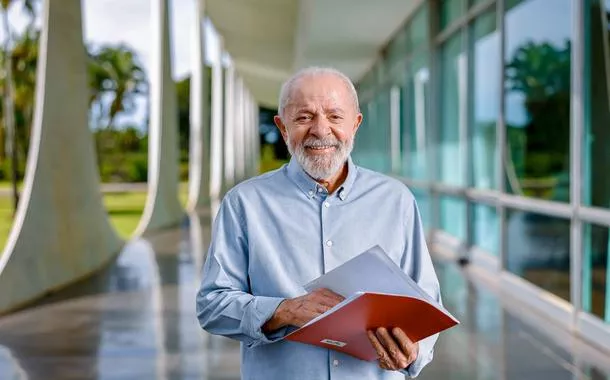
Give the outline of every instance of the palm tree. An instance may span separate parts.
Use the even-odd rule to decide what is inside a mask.
[[[110,103],[108,107],[106,129],[112,129],[117,115],[123,112],[129,113],[135,109],[135,100],[138,95],[143,95],[147,93],[147,77],[135,53],[125,45],[116,46],[103,46],[96,52],[91,54],[92,64],[90,68],[90,84],[93,91],[90,99],[91,103],[95,101],[101,102],[103,96],[111,97]]]
[[[0,5],[2,12],[3,25],[5,37],[5,41],[3,49],[5,86],[3,110],[7,142],[7,152],[11,157],[11,176],[13,195],[13,212],[16,212],[19,200],[19,195],[17,187],[18,175],[18,159],[16,146],[15,117],[15,111],[14,102],[15,90],[13,81],[11,49],[12,45],[12,32],[8,17],[8,12],[11,6],[20,0],[0,0]],[[31,23],[34,19],[35,13],[34,4],[35,0],[21,0],[24,7],[31,17]]]
[[[96,127],[100,127],[104,118],[107,118],[105,131],[96,133],[96,144],[98,165],[101,169],[105,149],[103,145],[106,140],[113,139],[114,133],[106,133],[113,130],[115,118],[118,114],[132,112],[136,106],[135,100],[140,95],[147,94],[148,83],[146,75],[135,53],[128,47],[124,45],[113,46],[105,45],[96,50],[89,47],[89,79],[90,95],[89,99],[90,109],[97,105],[97,114]]]
[[[15,117],[15,129],[18,151],[20,151],[20,159],[26,160],[29,147],[29,140],[34,109],[34,104],[39,42],[40,31],[30,26],[15,42],[12,53],[15,92],[14,95]]]

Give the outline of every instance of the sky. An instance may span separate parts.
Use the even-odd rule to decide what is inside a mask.
[[[151,8],[157,1],[145,0],[82,0],[83,16],[83,27],[84,39],[86,43],[95,45],[125,43],[136,51],[147,73],[151,73],[152,57],[151,20]],[[182,79],[190,73],[191,59],[191,47],[196,17],[196,0],[169,0],[170,5],[171,25],[172,72],[175,79]],[[9,20],[14,30],[22,31],[28,23],[28,18],[18,3],[9,11]],[[143,124],[145,113],[145,99],[139,99],[137,108],[134,114],[116,119],[118,123],[128,123]],[[218,46],[216,34],[212,27],[209,23],[206,27],[207,35],[207,60],[215,59],[213,52],[217,52]],[[0,41],[4,41],[4,34],[0,27]],[[37,24],[41,25],[41,20],[37,19]],[[42,12],[38,12],[40,17]]]

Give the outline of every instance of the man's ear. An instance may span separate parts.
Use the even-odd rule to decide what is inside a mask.
[[[356,117],[356,121],[354,125],[353,132],[355,134],[362,122],[363,118],[363,117],[362,113],[358,113]]]
[[[281,118],[279,115],[275,115],[274,118],[274,122],[277,127],[282,135],[283,139],[284,139],[285,143],[288,143],[288,136],[287,132],[286,127]]]

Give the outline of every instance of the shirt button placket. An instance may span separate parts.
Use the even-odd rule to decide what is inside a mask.
[[[320,210],[321,224],[323,251],[324,271],[326,272],[330,269],[329,262],[329,257],[333,244],[333,242],[330,237],[327,225],[329,225],[328,220],[328,216],[330,204],[325,197],[320,205]],[[322,195],[323,190],[319,187],[318,189]]]

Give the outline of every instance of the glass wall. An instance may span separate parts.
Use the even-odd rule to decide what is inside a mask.
[[[583,202],[588,205],[606,208],[610,208],[610,175],[598,175],[607,171],[610,160],[610,151],[608,147],[610,143],[610,73],[610,1],[590,0],[585,33],[585,67],[591,68],[586,71],[585,84],[585,129],[584,160],[585,173],[584,184],[585,188]]]
[[[491,206],[480,204],[475,204],[471,212],[474,214],[472,218],[474,226],[473,231],[473,244],[478,247],[494,255],[498,255],[499,247],[499,223],[497,215],[496,208]]]
[[[572,19],[571,0],[553,0],[552,7],[547,0],[509,0],[505,20],[505,101],[508,154],[506,166],[507,189],[514,194],[564,202],[569,202],[570,171],[570,136],[571,26]],[[552,22],[541,22],[541,20],[552,20]]]
[[[450,196],[442,196],[440,200],[440,212],[441,216],[440,221],[440,226],[443,231],[463,241],[466,239],[466,201],[461,198]]]
[[[568,301],[570,300],[570,220],[560,219],[545,215],[515,210],[508,210],[506,214],[507,222],[507,256],[506,269],[540,287]]]
[[[451,185],[461,186],[465,185],[464,156],[466,129],[464,124],[466,73],[466,55],[463,49],[462,35],[459,33],[452,37],[440,47],[441,74],[441,100],[439,138],[440,144],[440,180],[444,183]]]
[[[427,110],[429,105],[429,79],[428,56],[425,51],[415,56],[410,62],[408,72],[407,83],[402,93],[402,111],[401,126],[404,148],[402,158],[403,175],[416,179],[426,179],[431,178],[427,164],[427,145],[429,141],[429,119]]]
[[[431,211],[430,206],[430,197],[428,192],[424,190],[418,189],[412,189],[413,194],[415,197],[419,211],[421,215],[422,223],[427,230],[430,226],[430,215]]]
[[[441,0],[440,19],[441,29],[443,29],[458,19],[463,13],[462,0]]]
[[[375,128],[388,129],[390,111],[400,116],[400,141],[392,146],[400,149],[397,174],[415,194],[426,228],[444,232],[432,235],[433,239],[444,239],[448,234],[465,246],[489,253],[492,260],[497,260],[502,272],[509,272],[570,303],[572,294],[582,292],[582,305],[574,305],[610,326],[610,175],[606,175],[610,161],[610,0],[502,0],[440,0],[426,2],[403,26],[383,51],[378,63],[361,81],[369,91],[358,90],[368,106],[366,116]],[[389,169],[388,158],[381,153],[392,144],[375,136],[365,135],[366,144],[384,147],[371,149],[382,157],[376,167]],[[399,89],[400,98],[394,106],[387,106],[390,88]],[[392,74],[384,83],[378,75],[379,64]],[[570,196],[571,184],[582,191],[582,199]],[[573,264],[574,255],[582,259],[582,270]],[[583,246],[573,253],[572,237]],[[581,155],[582,165],[574,165],[575,153]],[[360,153],[369,158],[371,150],[357,148]],[[571,142],[573,136],[582,135],[582,141]],[[572,230],[572,220],[583,228]],[[572,9],[576,4],[583,4],[584,10]],[[573,27],[582,24],[585,30],[577,31]],[[582,88],[582,98],[573,91]],[[552,216],[535,210],[547,210]]]
[[[591,313],[610,323],[610,272],[608,268],[610,249],[610,240],[609,227],[591,224],[585,224],[583,236],[584,240],[583,287],[583,310]]]
[[[499,34],[496,27],[496,12],[492,9],[479,16],[470,27],[469,34],[470,50],[472,55],[469,73],[471,84],[472,94],[470,98],[470,127],[472,154],[471,163],[473,186],[477,188],[490,189],[497,189],[497,161],[499,157],[499,149],[495,149],[497,145],[496,127],[499,113],[500,99],[500,75],[501,51]]]

